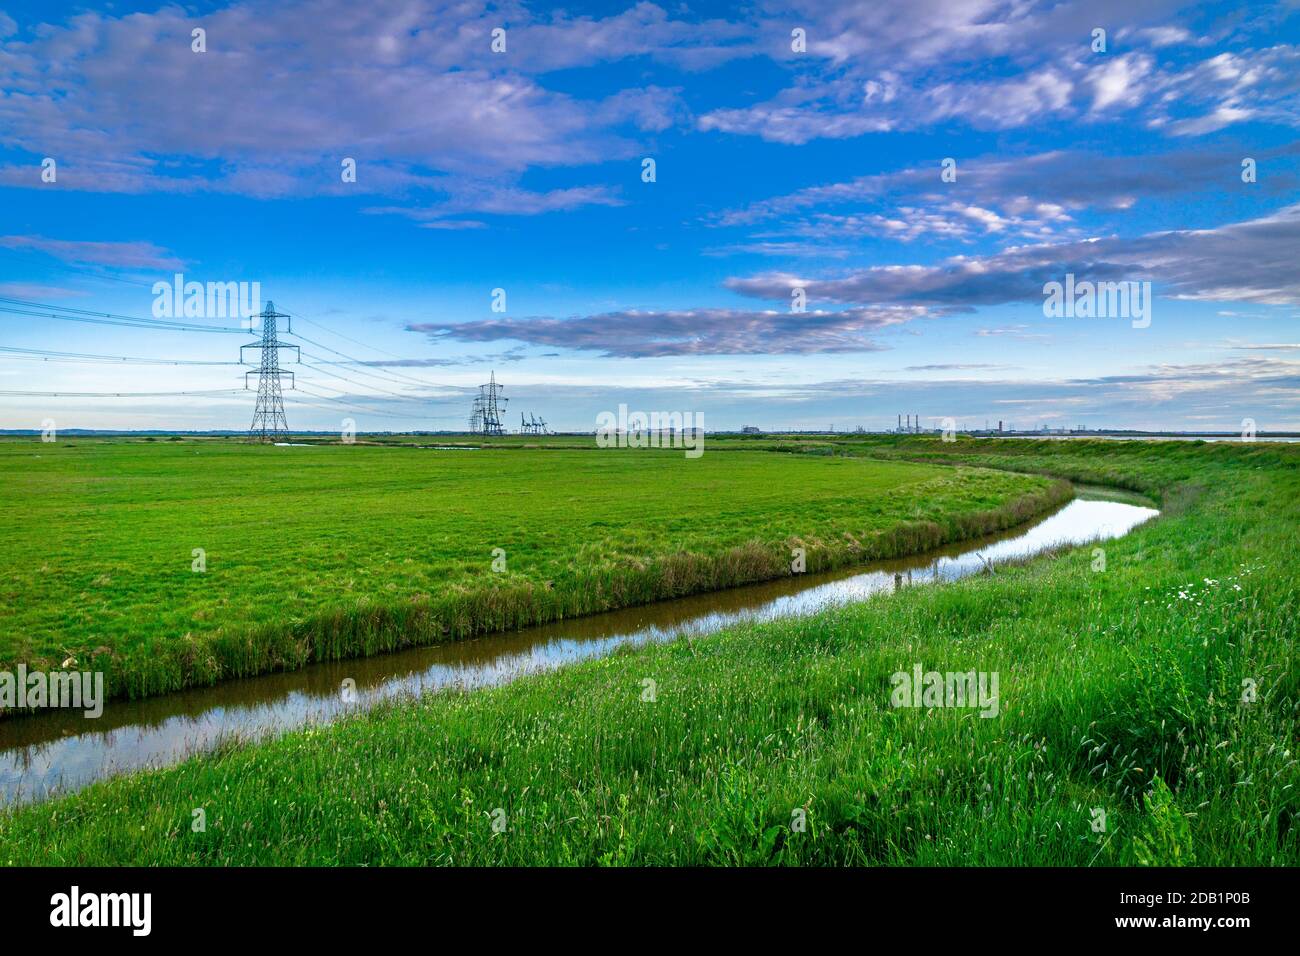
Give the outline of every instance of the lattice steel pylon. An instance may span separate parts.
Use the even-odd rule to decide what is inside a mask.
[[[241,346],[240,359],[243,363],[243,349],[253,348],[261,350],[258,392],[254,415],[248,436],[252,441],[271,442],[288,436],[287,421],[284,410],[281,385],[281,375],[290,375],[293,388],[294,373],[280,370],[279,348],[291,348],[297,350],[298,346],[278,342],[278,318],[290,319],[289,315],[275,312],[273,302],[268,301],[260,316],[262,320],[262,341]],[[245,373],[245,386],[247,389],[247,378],[251,371]],[[286,327],[286,332],[291,332],[291,324]]]
[[[474,401],[469,423],[471,433],[487,436],[500,436],[505,434],[505,427],[502,417],[508,400],[502,396],[503,386],[496,384],[494,371],[489,383],[480,386],[480,392]]]

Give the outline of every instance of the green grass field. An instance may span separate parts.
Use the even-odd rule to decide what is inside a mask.
[[[688,460],[679,452],[584,449],[443,451],[373,446],[265,447],[226,441],[88,441],[0,443],[0,479],[8,492],[0,503],[0,669],[22,662],[36,667],[104,670],[111,695],[141,696],[330,659],[376,653],[768,579],[790,573],[791,547],[805,547],[809,571],[920,550],[1018,523],[1061,500],[1067,489],[1044,480],[983,469],[739,452]],[[195,573],[195,549],[202,549],[206,571]]]
[[[472,694],[446,692],[256,746],[234,746],[176,767],[98,784],[70,797],[0,815],[0,861],[19,864],[612,864],[1292,865],[1300,862],[1297,613],[1300,608],[1300,448],[1259,445],[893,440],[843,441],[840,454],[1019,469],[1132,488],[1160,498],[1163,517],[1108,545],[1106,570],[1093,571],[1091,548],[1079,548],[948,586],[919,588],[806,619],[737,627],[703,640],[648,647]],[[987,720],[961,709],[893,709],[889,677],[918,663],[929,669],[998,671],[1002,678],[1000,715]],[[194,808],[206,810],[206,832],[190,829]],[[658,683],[655,702],[641,699],[646,676]]]

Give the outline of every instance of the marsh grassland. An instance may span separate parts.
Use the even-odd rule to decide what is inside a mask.
[[[918,438],[734,443],[702,458],[722,476],[774,458],[793,467],[899,467],[890,498],[946,477],[964,487],[985,468],[1121,486],[1159,499],[1163,516],[1106,545],[1105,570],[1097,570],[1092,547],[1075,548],[951,585],[916,589],[807,618],[735,627],[707,639],[650,646],[473,694],[441,693],[256,746],[235,745],[169,769],[107,781],[68,797],[0,815],[0,861],[39,864],[494,864],[1279,865],[1299,862],[1297,596],[1300,573],[1300,448],[1261,444],[939,441]],[[962,708],[892,708],[890,675],[919,663],[929,670],[999,672],[1001,705],[996,719]],[[741,545],[751,534],[743,510],[769,516],[772,539],[804,532],[772,516],[775,490],[759,480],[732,505],[702,489]],[[819,495],[804,485],[787,498],[791,515],[817,511]],[[793,454],[757,456],[729,449],[779,446]],[[206,808],[207,831],[191,831],[192,810]],[[654,701],[644,699],[644,679],[655,681]],[[571,504],[593,520],[601,509]],[[573,479],[575,500],[588,489]]]
[[[8,493],[0,503],[0,667],[103,669],[110,695],[139,697],[231,678],[449,640],[790,575],[792,548],[802,547],[809,572],[909,553],[1016,524],[1063,500],[1069,490],[1046,480],[983,469],[744,452],[685,460],[684,455],[623,449],[502,447],[456,452],[373,446],[269,447],[226,441],[0,442],[0,477]]]

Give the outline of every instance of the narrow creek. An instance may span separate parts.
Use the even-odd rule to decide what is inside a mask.
[[[1050,514],[1006,532],[914,556],[699,595],[453,643],[352,660],[319,664],[297,671],[229,681],[218,685],[136,701],[108,701],[101,717],[88,721],[80,711],[57,710],[0,721],[0,804],[23,803],[74,790],[117,773],[172,764],[230,738],[253,739],[313,723],[323,723],[382,701],[441,688],[473,689],[503,683],[522,675],[608,654],[622,646],[706,635],[738,622],[763,621],[808,614],[906,586],[959,579],[984,570],[987,565],[1022,559],[1056,547],[1119,537],[1159,513],[1108,491],[1080,487],[1076,498]]]

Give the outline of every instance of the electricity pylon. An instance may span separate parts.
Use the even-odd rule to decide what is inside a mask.
[[[489,384],[481,385],[479,395],[475,398],[470,419],[470,432],[487,436],[500,436],[505,434],[505,426],[501,418],[508,400],[502,396],[503,387],[495,382],[495,375],[493,371]]]
[[[258,392],[255,410],[249,433],[250,441],[273,442],[288,435],[287,419],[284,412],[280,376],[289,375],[291,379],[291,388],[294,387],[294,373],[281,371],[278,354],[280,348],[298,349],[298,346],[278,343],[278,318],[289,319],[289,315],[275,312],[273,302],[268,301],[260,316],[262,320],[262,341],[241,346],[240,359],[242,364],[244,348],[261,349]],[[253,372],[245,372],[245,387],[247,388],[247,377]],[[285,331],[291,333],[291,320]]]

